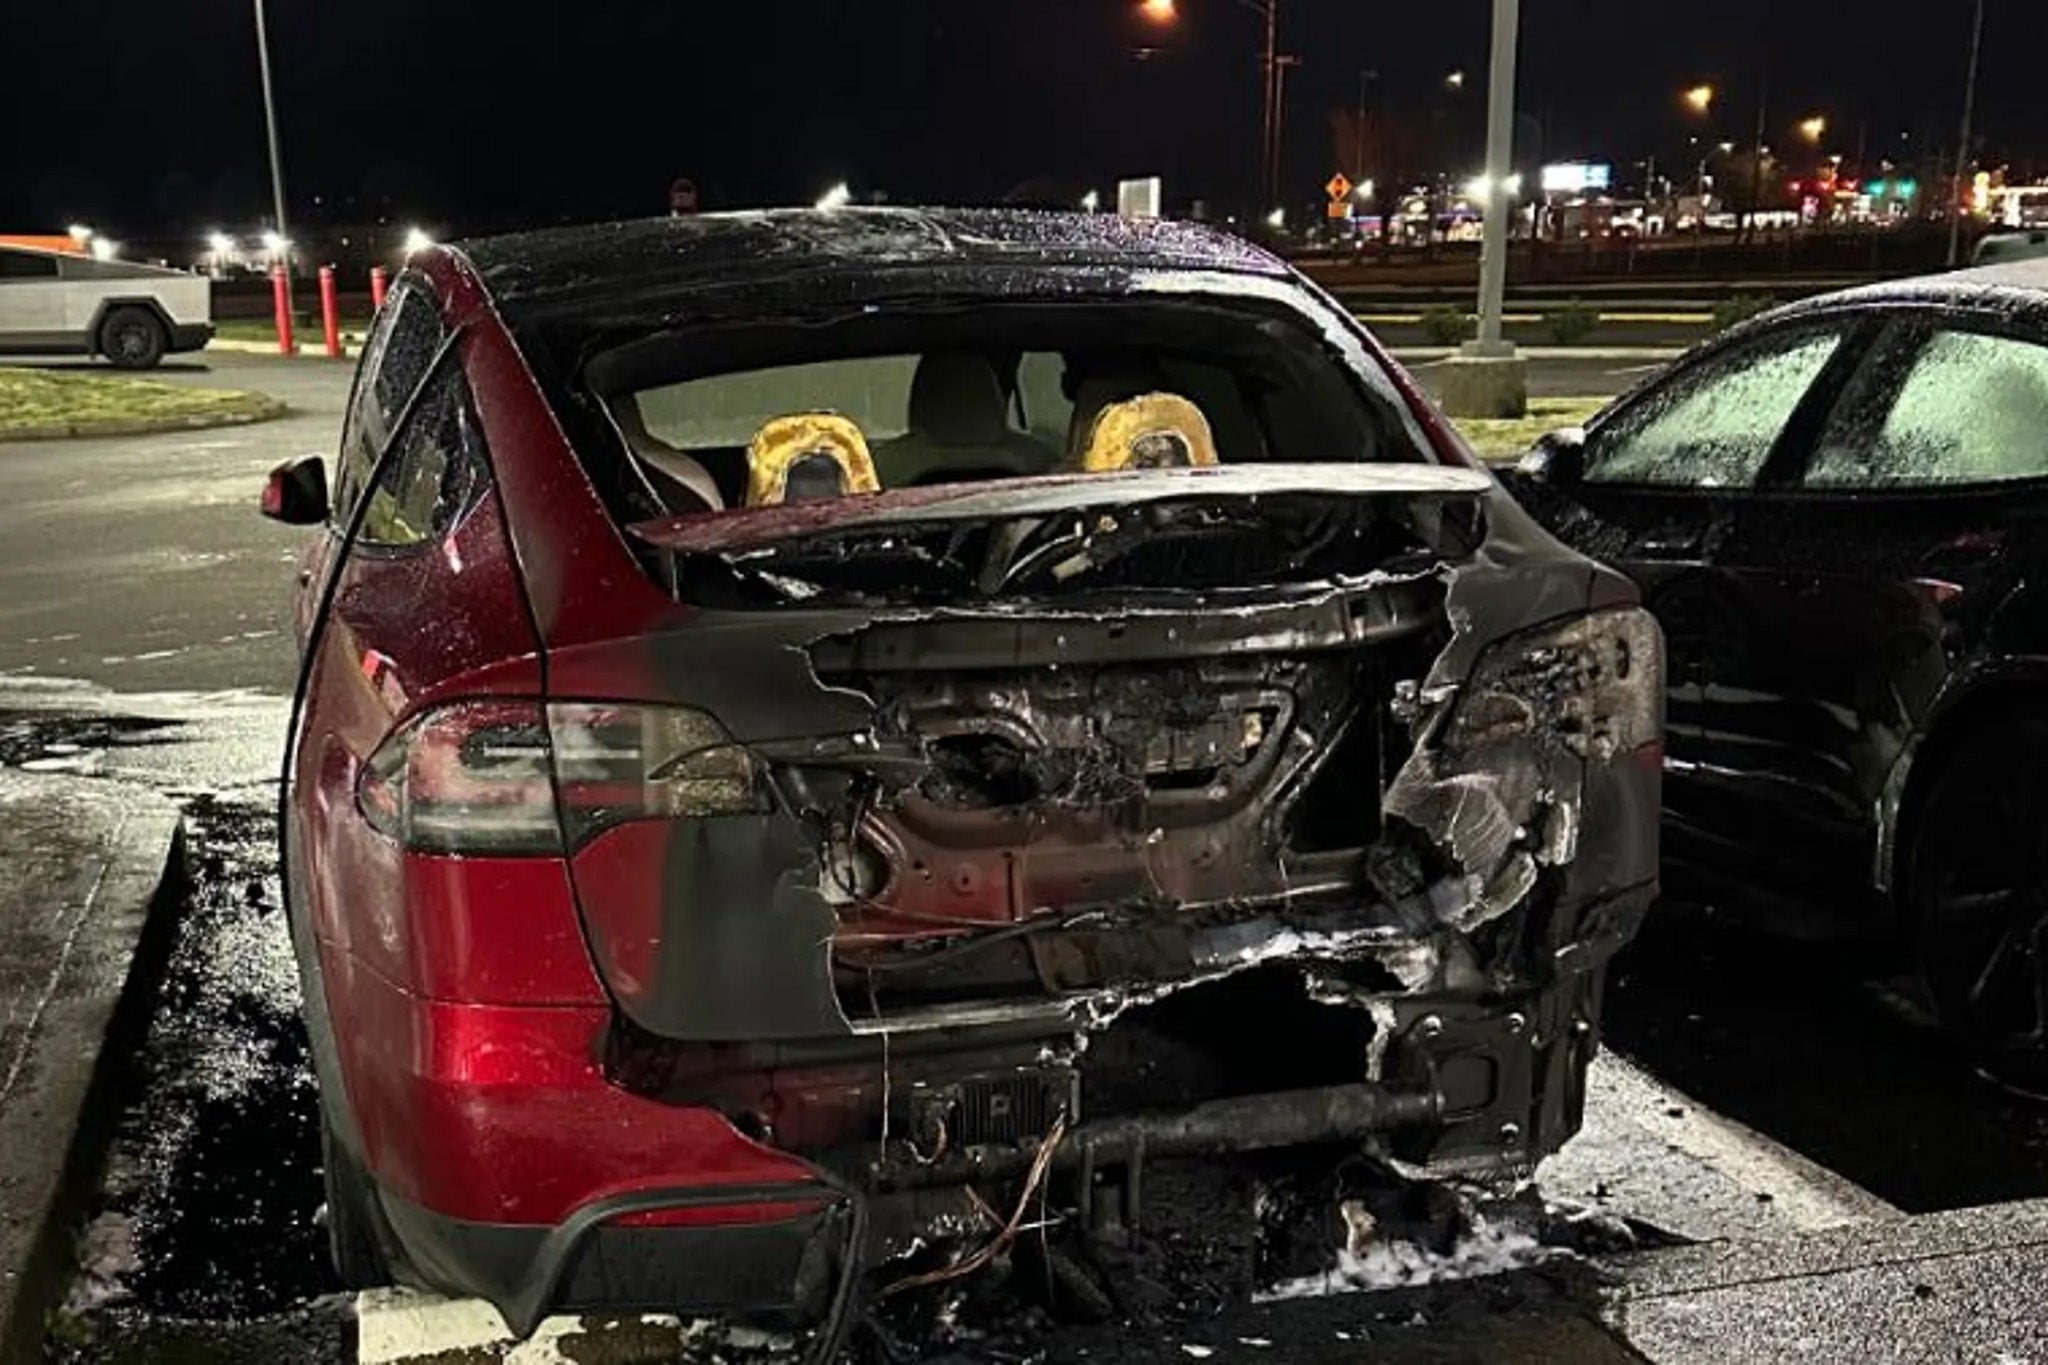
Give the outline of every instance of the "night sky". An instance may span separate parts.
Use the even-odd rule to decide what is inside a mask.
[[[1253,178],[1259,105],[1258,20],[1231,0],[1181,0],[1182,22],[1165,34],[1140,19],[1131,0],[498,0],[269,0],[290,203],[296,218],[345,224],[388,215],[454,231],[662,211],[671,178],[695,177],[709,207],[808,201],[836,179],[896,201],[988,202],[1033,179],[1084,186],[1128,174],[1162,172],[1171,205],[1199,195],[1227,203]],[[1788,143],[1798,115],[1830,113],[1834,149],[1853,155],[1866,122],[1871,146],[1954,146],[1968,38],[1969,0],[1523,0],[1521,107],[1545,142],[1518,157],[1680,158],[1688,129],[1674,94],[1680,85],[1711,78],[1724,90],[1716,136],[1746,138],[1754,121],[1758,77],[1770,69],[1773,141]],[[121,237],[254,228],[269,204],[252,12],[245,0],[70,0],[11,17],[0,111],[0,231],[47,230],[81,219]],[[1327,111],[1356,104],[1361,69],[1378,69],[1373,104],[1456,129],[1476,170],[1486,55],[1486,0],[1283,0],[1283,48],[1303,57],[1289,84],[1288,199],[1306,203],[1335,164]],[[2048,152],[2048,102],[2039,98],[2037,0],[1991,0],[1979,120],[1989,153],[2026,159]],[[1460,66],[1473,74],[1462,110],[1441,91],[1442,74]]]

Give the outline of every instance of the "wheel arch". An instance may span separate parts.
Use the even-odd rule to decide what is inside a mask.
[[[1928,790],[1950,756],[1982,731],[2028,709],[2048,716],[2048,656],[2008,658],[1952,685],[1930,717],[1911,741],[1894,768],[1879,801],[1877,843],[1873,870],[1875,887],[1887,896],[1902,924],[1907,912],[1902,900],[1918,818]]]
[[[100,300],[86,330],[93,353],[101,355],[105,354],[101,341],[102,331],[109,316],[118,309],[130,307],[140,308],[152,314],[163,334],[167,348],[173,336],[175,324],[158,298],[145,294],[132,296],[110,296]]]

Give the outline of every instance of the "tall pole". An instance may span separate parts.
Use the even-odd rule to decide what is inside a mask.
[[[267,130],[276,232],[285,245],[281,250],[289,299],[290,270],[289,265],[290,249],[281,164],[280,146],[273,91],[265,15],[264,0],[253,0],[255,23]]]
[[[1519,0],[1493,0],[1486,164],[1486,198],[1480,283],[1478,353],[1497,354],[1507,351],[1502,334],[1508,246],[1510,198],[1506,179],[1511,174]]]
[[[1951,201],[1947,261],[1949,268],[1955,268],[1959,262],[1961,215],[1963,177],[1968,165],[1984,18],[1984,0],[1977,0],[1975,11],[1961,127],[1961,136],[1956,161]]]
[[[1761,208],[1765,142],[1768,124],[1769,74],[1766,70],[1760,80],[1758,105],[1752,156],[1752,172],[1747,204],[1738,236],[1739,241],[1746,242],[1755,217]]]
[[[1278,63],[1277,32],[1278,0],[1261,0],[1265,22],[1263,66],[1264,88],[1264,108],[1262,121],[1261,185],[1260,192],[1263,202],[1257,208],[1261,215],[1273,205],[1278,179],[1275,150],[1278,108]]]
[[[1366,177],[1366,124],[1368,100],[1368,84],[1372,77],[1371,70],[1361,70],[1360,74],[1356,121],[1355,160],[1353,178],[1354,182],[1362,184]]]

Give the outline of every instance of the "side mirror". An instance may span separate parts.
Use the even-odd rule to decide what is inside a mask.
[[[1586,433],[1582,427],[1570,427],[1547,433],[1517,463],[1516,472],[1524,477],[1554,486],[1568,486],[1578,483],[1584,476]]]
[[[260,508],[264,516],[288,525],[315,525],[327,519],[330,509],[327,481],[323,462],[319,456],[305,455],[278,465],[268,475],[262,492]]]

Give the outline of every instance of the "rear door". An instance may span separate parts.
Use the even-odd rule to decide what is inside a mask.
[[[1688,363],[1610,412],[1588,432],[1583,479],[1565,488],[1545,484],[1528,491],[1527,501],[1549,527],[1582,551],[1622,569],[1638,583],[1665,632],[1667,644],[1667,852],[1673,861],[1713,871],[1742,866],[1740,850],[1758,835],[1749,811],[1730,796],[1722,769],[1734,748],[1748,751],[1776,722],[1767,709],[1753,704],[1761,685],[1752,584],[1730,563],[1729,543],[1773,471],[1797,456],[1852,370],[1862,341],[1858,318],[1840,315],[1790,320]]]
[[[332,1038],[345,1054],[379,1036],[365,1012],[395,990],[423,994],[421,935],[434,926],[413,922],[404,852],[371,824],[360,797],[367,762],[403,720],[490,664],[531,657],[535,648],[458,347],[449,344],[436,302],[423,286],[408,281],[392,298],[380,320],[351,401],[334,478],[334,519],[307,560],[299,623],[302,647],[310,647],[303,716],[295,742],[294,788],[286,802],[292,926],[303,963],[317,951],[319,975],[308,979],[308,1011],[331,1017],[332,1028],[315,1027],[316,1044]],[[330,616],[318,637],[308,640],[310,614],[333,574]],[[341,1069],[353,1086],[378,1073],[374,1064]],[[360,532],[344,556],[344,533],[360,513]],[[322,1080],[332,1086],[336,1063],[322,1055]],[[380,478],[370,479],[386,446],[391,452]]]
[[[1968,643],[1980,639],[2014,584],[2016,555],[2048,531],[2048,337],[2002,313],[1913,310],[1891,314],[1806,445],[1744,510],[1724,552],[1725,569],[1741,582],[1751,610],[1750,696],[1729,704],[1759,707],[1768,723],[1750,724],[1746,752],[1734,739],[1715,757],[1733,792],[1759,812],[1759,827],[1774,831],[1773,861],[1760,871],[1800,898],[1840,904],[1842,887],[1881,883],[1875,814],[1911,735],[1928,714]]]

